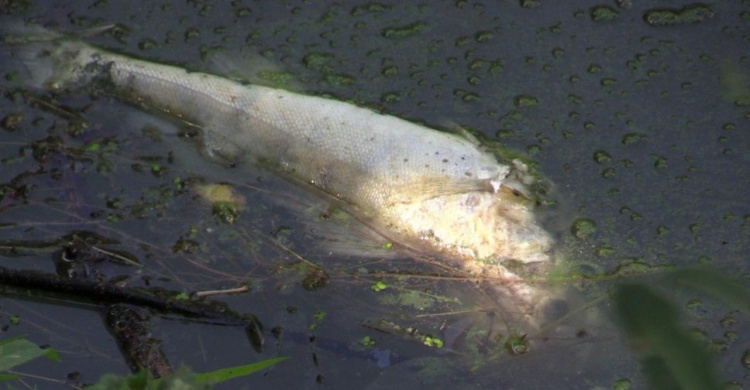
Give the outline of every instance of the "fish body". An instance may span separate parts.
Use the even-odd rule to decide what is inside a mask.
[[[97,85],[126,100],[138,102],[200,127],[208,152],[239,162],[260,163],[342,201],[355,216],[376,229],[389,240],[406,248],[439,254],[475,274],[487,274],[488,265],[492,267],[491,274],[506,278],[518,278],[501,265],[507,259],[527,263],[549,261],[553,239],[536,221],[533,203],[524,197],[525,189],[514,177],[523,174],[521,167],[502,164],[471,140],[456,134],[443,132],[344,102],[255,85],[244,85],[222,77],[142,60],[104,50],[81,41],[59,37],[34,41],[18,54],[27,65],[36,85],[51,91],[62,92]],[[516,294],[530,295],[518,286]]]

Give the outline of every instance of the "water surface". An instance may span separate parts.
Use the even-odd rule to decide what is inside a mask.
[[[1,182],[28,189],[28,197],[4,197],[0,206],[0,240],[55,240],[76,230],[93,231],[120,241],[111,247],[131,252],[145,264],[141,269],[106,266],[102,273],[127,274],[170,289],[194,291],[250,285],[251,293],[222,297],[235,311],[255,313],[268,330],[277,327],[286,334],[277,342],[269,332],[263,352],[254,352],[242,329],[195,323],[152,314],[152,328],[173,364],[206,371],[283,355],[292,358],[263,374],[239,380],[230,386],[315,388],[321,382],[335,388],[430,385],[559,388],[609,387],[629,381],[638,389],[644,382],[637,358],[609,317],[607,293],[618,275],[657,289],[679,307],[686,326],[714,351],[724,380],[746,383],[748,372],[741,362],[750,345],[746,315],[696,291],[674,290],[659,277],[667,268],[709,264],[747,284],[748,233],[750,228],[748,169],[750,72],[750,23],[745,1],[711,3],[714,16],[695,23],[653,27],[644,21],[646,11],[666,6],[661,1],[640,1],[626,10],[609,1],[580,1],[568,6],[543,1],[539,7],[524,8],[525,1],[392,3],[244,2],[160,2],[53,5],[37,2],[4,8],[14,18],[65,30],[115,23],[115,32],[90,38],[97,45],[154,61],[177,64],[192,69],[226,73],[258,82],[350,101],[433,126],[463,125],[526,154],[555,186],[549,223],[568,267],[546,283],[576,291],[578,303],[601,302],[594,315],[553,340],[536,339],[530,352],[515,357],[504,351],[503,341],[482,339],[498,322],[491,303],[470,281],[430,277],[436,269],[414,261],[353,258],[319,249],[321,232],[310,230],[307,220],[319,218],[322,210],[305,194],[264,171],[248,167],[231,168],[205,160],[191,143],[167,133],[157,138],[143,126],[171,127],[103,94],[52,97],[55,109],[5,89],[0,109],[5,126],[0,132]],[[100,306],[3,296],[0,305],[6,337],[23,334],[36,343],[60,349],[62,363],[37,360],[17,370],[55,380],[90,383],[105,373],[128,373],[128,368],[102,322]],[[221,223],[187,185],[192,181],[231,183],[246,199],[246,206],[234,224]],[[396,332],[383,333],[362,324],[386,319],[452,341],[442,352]],[[21,256],[2,255],[3,266],[53,271],[50,251],[40,250]],[[327,286],[311,292],[302,287],[310,266],[299,258],[321,265],[332,276]],[[574,221],[587,218],[597,226],[592,234],[575,236]],[[612,20],[593,20],[596,6],[608,6],[619,15]],[[452,339],[445,326],[469,330],[465,342]],[[372,288],[380,279],[390,287],[378,293]],[[28,378],[25,382],[46,388],[48,381]],[[88,125],[73,137],[69,130],[84,122]],[[421,276],[413,278],[393,277],[393,272]],[[17,126],[7,119],[19,114],[22,119]]]

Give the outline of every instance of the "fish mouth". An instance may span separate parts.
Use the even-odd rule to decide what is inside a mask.
[[[552,262],[556,246],[556,241],[552,236],[536,219],[532,211],[528,209],[522,208],[516,211],[524,216],[517,219],[502,215],[489,222],[493,224],[495,237],[502,237],[496,241],[497,248],[494,260],[498,263],[502,264],[511,263],[516,263],[520,266],[528,266],[541,263],[548,264]]]
[[[514,241],[518,247],[517,252],[518,254],[516,260],[525,264],[534,263],[549,263],[553,257],[553,251],[555,242],[548,232],[539,226],[534,225],[523,227],[516,232],[516,236]]]

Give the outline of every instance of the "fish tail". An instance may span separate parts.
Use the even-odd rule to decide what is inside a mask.
[[[71,89],[88,82],[91,78],[90,72],[85,71],[86,64],[91,61],[91,56],[96,50],[88,44],[78,40],[74,36],[53,31],[37,25],[28,25],[20,23],[6,23],[0,31],[0,40],[3,48],[0,56],[4,64],[8,64],[8,69],[17,75],[21,84],[27,87],[57,91]]]
[[[41,87],[45,80],[51,76],[52,71],[51,60],[37,60],[45,49],[56,37],[47,34],[48,31],[38,26],[31,26],[18,22],[5,22],[0,29],[0,41],[2,45],[0,52],[0,59],[3,64],[6,79],[12,81],[19,81],[24,85],[34,87]],[[46,39],[42,39],[42,35],[46,35]]]

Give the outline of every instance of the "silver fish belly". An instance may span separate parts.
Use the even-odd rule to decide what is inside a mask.
[[[525,191],[516,176],[522,175],[522,163],[515,166],[500,164],[495,157],[464,137],[439,131],[343,102],[255,85],[248,86],[220,77],[136,59],[107,51],[80,41],[59,38],[33,44],[21,54],[37,85],[53,91],[64,91],[92,85],[104,85],[116,95],[168,113],[202,128],[207,150],[223,157],[267,164],[291,177],[341,200],[355,216],[374,227],[388,239],[404,247],[439,255],[473,274],[491,275],[513,280],[520,279],[501,266],[506,259],[524,263],[549,261],[553,239],[536,221],[533,203],[522,195]],[[531,306],[532,293],[520,286],[511,289]]]

